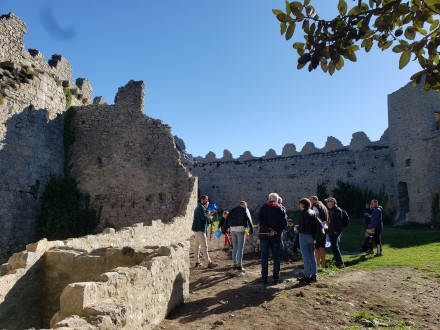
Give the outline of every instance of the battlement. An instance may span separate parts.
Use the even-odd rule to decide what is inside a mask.
[[[79,78],[73,83],[72,67],[69,62],[60,55],[52,55],[50,60],[46,63],[42,53],[35,49],[31,49],[24,51],[23,37],[27,30],[26,24],[11,12],[10,14],[0,16],[0,43],[2,46],[0,50],[0,63],[4,62],[8,63],[9,67],[19,70],[22,69],[33,74],[46,74],[57,82],[57,84],[63,88],[69,88],[78,101],[74,100],[74,104],[90,104],[92,100],[92,85],[85,78]]]
[[[277,155],[274,149],[269,149],[264,156],[260,157],[253,156],[250,151],[245,151],[242,155],[235,159],[232,155],[229,150],[225,149],[222,158],[218,159],[215,153],[211,151],[204,157],[195,157],[196,163],[212,163],[216,162],[220,163],[227,162],[241,162],[256,161],[273,160],[279,158],[289,158],[293,156],[303,156],[328,153],[339,150],[348,150],[359,151],[372,148],[388,147],[389,141],[386,131],[379,141],[372,142],[364,132],[354,132],[349,146],[344,146],[337,138],[330,136],[328,137],[324,147],[320,149],[315,146],[313,142],[307,142],[303,147],[300,152],[296,152],[296,146],[290,142],[283,147],[281,155]]]

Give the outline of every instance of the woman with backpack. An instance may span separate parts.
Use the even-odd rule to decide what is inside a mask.
[[[304,276],[299,278],[297,280],[308,284],[316,281],[317,266],[314,251],[314,241],[313,234],[314,220],[316,216],[314,211],[310,209],[311,204],[309,199],[304,198],[299,201],[299,209],[300,209],[298,230],[300,247],[304,263]]]

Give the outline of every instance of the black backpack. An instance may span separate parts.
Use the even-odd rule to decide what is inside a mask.
[[[324,239],[326,235],[325,230],[322,223],[323,222],[319,219],[318,215],[314,214],[316,215],[313,217],[312,235],[315,242],[320,242]]]
[[[346,211],[342,209],[341,208],[342,216],[342,226],[347,228],[350,223],[350,219]]]

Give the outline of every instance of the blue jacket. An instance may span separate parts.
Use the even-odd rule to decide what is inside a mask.
[[[383,229],[382,212],[382,208],[383,207],[379,206],[375,208],[374,208],[370,218],[370,228],[372,228]]]

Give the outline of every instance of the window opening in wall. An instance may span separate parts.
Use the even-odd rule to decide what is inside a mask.
[[[407,167],[411,166],[411,159],[406,159],[406,163],[405,161]]]
[[[440,130],[440,112],[435,112],[436,129],[436,130]]]

